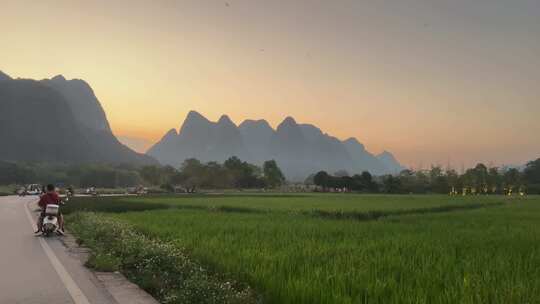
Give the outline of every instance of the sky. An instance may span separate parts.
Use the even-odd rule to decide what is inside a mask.
[[[389,150],[405,165],[416,168],[437,164],[460,167],[482,162],[490,164],[521,164],[540,155],[540,1],[536,0],[403,0],[399,1],[345,0],[328,1],[310,0],[142,1],[0,0],[0,69],[13,77],[41,79],[61,74],[68,78],[82,78],[91,85],[102,104],[115,134],[139,150],[158,140],[170,128],[179,128],[188,111],[195,110],[214,121],[226,113],[238,124],[245,119],[267,119],[273,127],[291,115],[299,122],[315,124],[324,131],[341,139],[356,137],[373,153]]]

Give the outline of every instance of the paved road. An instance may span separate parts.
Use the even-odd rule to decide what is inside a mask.
[[[33,232],[34,226],[29,217],[34,221],[37,215],[34,211],[37,197],[23,197],[9,196],[0,198],[0,304],[32,304],[36,303],[61,304],[85,304],[89,303],[110,304],[115,304],[116,302],[103,286],[88,269],[83,266],[81,261],[67,251],[58,237],[43,238],[34,236]],[[28,212],[27,204],[32,211]]]

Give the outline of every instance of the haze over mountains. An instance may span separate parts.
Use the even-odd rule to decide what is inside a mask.
[[[154,157],[162,163],[177,166],[188,158],[196,158],[204,162],[213,161],[222,162],[231,156],[235,156],[252,163],[261,164],[266,160],[275,159],[289,180],[301,181],[311,174],[321,170],[325,170],[332,173],[340,170],[344,170],[351,174],[360,173],[365,170],[377,175],[398,172],[403,169],[392,154],[386,151],[379,155],[372,155],[355,137],[343,141],[324,133],[314,125],[308,124],[299,124],[291,117],[287,117],[275,130],[264,120],[246,120],[237,127],[225,114],[216,122],[212,122],[197,112],[191,110],[179,130],[172,129],[165,134],[162,139],[148,150],[147,154]]]
[[[17,161],[95,162],[147,164],[158,162],[146,155],[137,153],[120,143],[112,133],[104,111],[90,86],[85,82],[79,79],[67,80],[61,75],[52,78],[39,81],[27,79],[13,79],[4,73],[0,71],[0,140],[2,144],[0,151],[0,160]]]
[[[289,180],[303,180],[309,175],[320,170],[325,170],[331,173],[344,169],[351,174],[368,171],[375,175],[398,172],[403,168],[389,152],[373,156],[355,137],[343,141],[324,133],[314,125],[297,123],[292,117],[287,117],[275,130],[264,120],[246,120],[238,126],[225,115],[213,123],[195,111],[190,112],[178,132],[173,128],[157,143],[148,150],[146,155],[137,153],[119,142],[111,130],[104,111],[90,86],[85,81],[77,79],[67,80],[61,75],[39,81],[27,79],[14,79],[0,71],[0,140],[3,144],[0,150],[0,160],[17,161],[97,162],[149,164],[157,163],[156,159],[163,164],[178,166],[187,158],[196,158],[204,162],[213,161],[221,162],[232,156],[260,165],[266,160],[275,159]]]

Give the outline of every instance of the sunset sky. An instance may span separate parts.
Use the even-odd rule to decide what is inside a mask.
[[[189,110],[195,110],[215,121],[225,112],[238,124],[246,118],[266,118],[274,127],[289,114],[298,121],[315,124],[324,131],[340,138],[357,137],[372,152],[391,151],[404,164],[414,167],[451,163],[454,167],[467,166],[479,161],[496,164],[519,164],[540,156],[540,0],[454,0],[450,1],[416,0],[386,1],[361,0],[323,1],[310,0],[266,1],[244,0],[206,1],[102,1],[54,0],[44,1],[0,0],[0,69],[13,77],[43,79],[62,73],[66,78],[82,78],[90,84],[103,105],[115,134],[137,142],[139,148],[157,140],[170,128],[178,128]]]

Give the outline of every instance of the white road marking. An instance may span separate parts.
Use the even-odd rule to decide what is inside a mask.
[[[60,262],[50,247],[47,243],[43,238],[38,238],[41,245],[52,265],[55,270],[72,298],[75,304],[90,304],[90,303],[82,291],[75,282]],[[25,204],[25,210],[28,218],[33,229],[35,228],[34,224],[34,220],[31,215],[29,208],[29,204]]]

